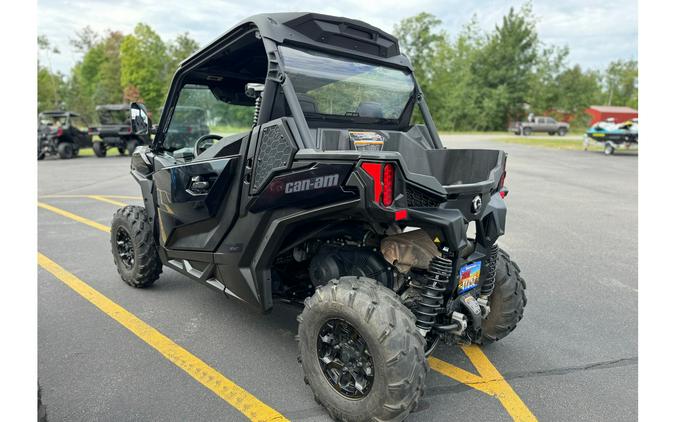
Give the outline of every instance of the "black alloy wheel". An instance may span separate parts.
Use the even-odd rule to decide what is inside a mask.
[[[317,357],[324,375],[331,386],[343,396],[349,399],[360,399],[368,395],[374,382],[374,369],[373,360],[365,340],[352,325],[341,319],[330,319],[321,327],[317,340]]]
[[[134,256],[134,248],[133,243],[129,234],[125,228],[119,227],[117,231],[116,236],[117,252],[120,260],[127,269],[132,269],[134,264],[135,257]]]

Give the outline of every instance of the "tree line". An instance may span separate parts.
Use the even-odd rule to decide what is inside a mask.
[[[558,119],[571,120],[574,127],[586,126],[588,119],[583,110],[594,104],[638,106],[638,70],[636,60],[615,60],[603,70],[583,70],[579,64],[569,65],[569,48],[544,44],[539,38],[530,4],[526,3],[520,10],[511,9],[491,31],[482,30],[475,16],[454,36],[441,29],[441,20],[426,12],[404,19],[395,26],[394,33],[399,39],[401,49],[410,59],[438,127],[442,130],[504,130],[511,121],[522,119],[530,113],[552,115]],[[129,35],[115,30],[100,34],[87,27],[77,32],[69,43],[83,56],[66,75],[52,71],[48,64],[38,62],[38,111],[50,109],[65,109],[77,111],[90,121],[95,121],[95,105],[142,100],[152,113],[156,113],[163,103],[173,74],[179,63],[199,48],[198,43],[185,32],[170,40],[164,40],[147,24],[139,23]],[[45,36],[39,36],[38,48],[48,54],[60,54],[58,46],[53,46]],[[238,122],[228,119],[227,124],[249,125],[249,121]]]
[[[77,32],[70,42],[76,51],[82,54],[82,58],[76,63],[67,75],[52,71],[48,65],[38,62],[38,111],[61,109],[73,110],[80,113],[91,122],[96,120],[95,109],[96,105],[138,101],[144,102],[151,112],[157,112],[163,103],[173,74],[179,63],[199,48],[199,44],[186,33],[178,35],[175,39],[164,41],[148,24],[138,23],[131,34],[126,35],[118,31],[110,31],[100,34],[87,27]],[[60,47],[52,45],[46,37],[38,36],[38,48],[48,54],[60,54]]]
[[[492,31],[480,30],[476,16],[454,36],[440,29],[442,22],[428,12],[404,19],[394,27],[394,35],[398,37],[401,49],[412,60],[418,82],[421,86],[438,127],[447,130],[504,130],[511,121],[525,118],[529,113],[551,115],[560,119],[571,120],[574,127],[587,126],[588,118],[583,111],[591,105],[620,105],[638,108],[638,69],[636,60],[618,60],[611,62],[605,70],[583,70],[579,64],[568,65],[569,48],[546,45],[538,37],[535,18],[530,3],[517,10],[511,8]]]

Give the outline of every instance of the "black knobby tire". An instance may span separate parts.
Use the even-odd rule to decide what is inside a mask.
[[[153,226],[149,220],[145,208],[137,206],[127,206],[117,210],[113,216],[111,228],[111,245],[114,262],[123,281],[131,286],[140,288],[149,286],[157,280],[162,271],[162,265],[153,236]],[[128,239],[130,246],[125,249],[119,242]],[[131,254],[132,260],[128,259]]]
[[[39,160],[43,160],[45,157],[45,153],[43,152],[38,152],[37,158],[38,162]]]
[[[478,344],[488,344],[500,340],[512,332],[522,318],[527,301],[525,292],[526,284],[524,280],[520,275],[520,268],[503,249],[499,249],[496,267],[495,289],[487,301],[491,311],[482,322],[482,336],[479,340]]]
[[[58,154],[61,159],[71,159],[73,156],[73,146],[71,143],[67,142],[61,142],[58,146]]]
[[[120,156],[124,156],[125,154],[125,148],[123,147],[118,147],[118,152]]]
[[[78,157],[80,151],[80,147],[76,145],[76,146],[73,147],[73,158]]]
[[[98,142],[94,142],[92,147],[96,156],[101,158],[106,156],[107,154],[107,150],[103,142],[100,142],[96,141]]]
[[[351,276],[333,280],[318,289],[313,296],[305,300],[305,308],[299,318],[299,336],[300,360],[305,376],[305,381],[312,388],[316,401],[325,407],[333,419],[340,421],[403,421],[417,405],[424,392],[424,385],[429,366],[424,355],[425,340],[415,327],[415,318],[411,311],[403,305],[395,293],[371,279]],[[374,366],[374,378],[366,396],[356,399],[345,397],[330,384],[319,363],[318,348],[318,334],[325,323],[335,318],[348,322],[365,341]]]

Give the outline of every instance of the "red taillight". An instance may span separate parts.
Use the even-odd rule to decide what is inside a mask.
[[[382,168],[382,163],[371,163],[367,162],[360,165],[366,173],[368,173],[373,180],[374,194],[373,202],[379,203],[382,191],[382,182],[381,178]]]
[[[391,206],[393,204],[394,194],[394,182],[395,178],[394,165],[390,163],[384,164],[383,187],[383,197],[382,204],[387,207]]]
[[[507,173],[505,168],[506,164],[505,162],[502,170],[502,174],[499,181],[498,187],[498,191],[501,197],[502,198],[503,198],[507,195],[508,191],[509,190],[504,187],[506,175]]]
[[[62,136],[63,132],[63,130],[60,126],[58,129],[57,127],[56,136],[58,137]]]

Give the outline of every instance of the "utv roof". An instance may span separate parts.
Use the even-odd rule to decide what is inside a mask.
[[[276,13],[255,15],[243,20],[203,48],[196,52],[181,63],[181,67],[191,64],[211,55],[221,47],[247,32],[254,29],[258,31],[261,38],[268,39],[280,44],[291,44],[323,50],[330,50],[339,54],[364,57],[376,61],[383,62],[412,69],[408,58],[400,53],[397,38],[376,27],[361,21],[347,18],[313,13],[297,13]]]
[[[77,117],[81,116],[77,113],[68,111],[44,111],[38,114],[48,116],[70,116]]]
[[[124,111],[129,110],[130,105],[125,103],[126,104],[111,104],[97,105],[95,109],[97,110],[95,111]]]

